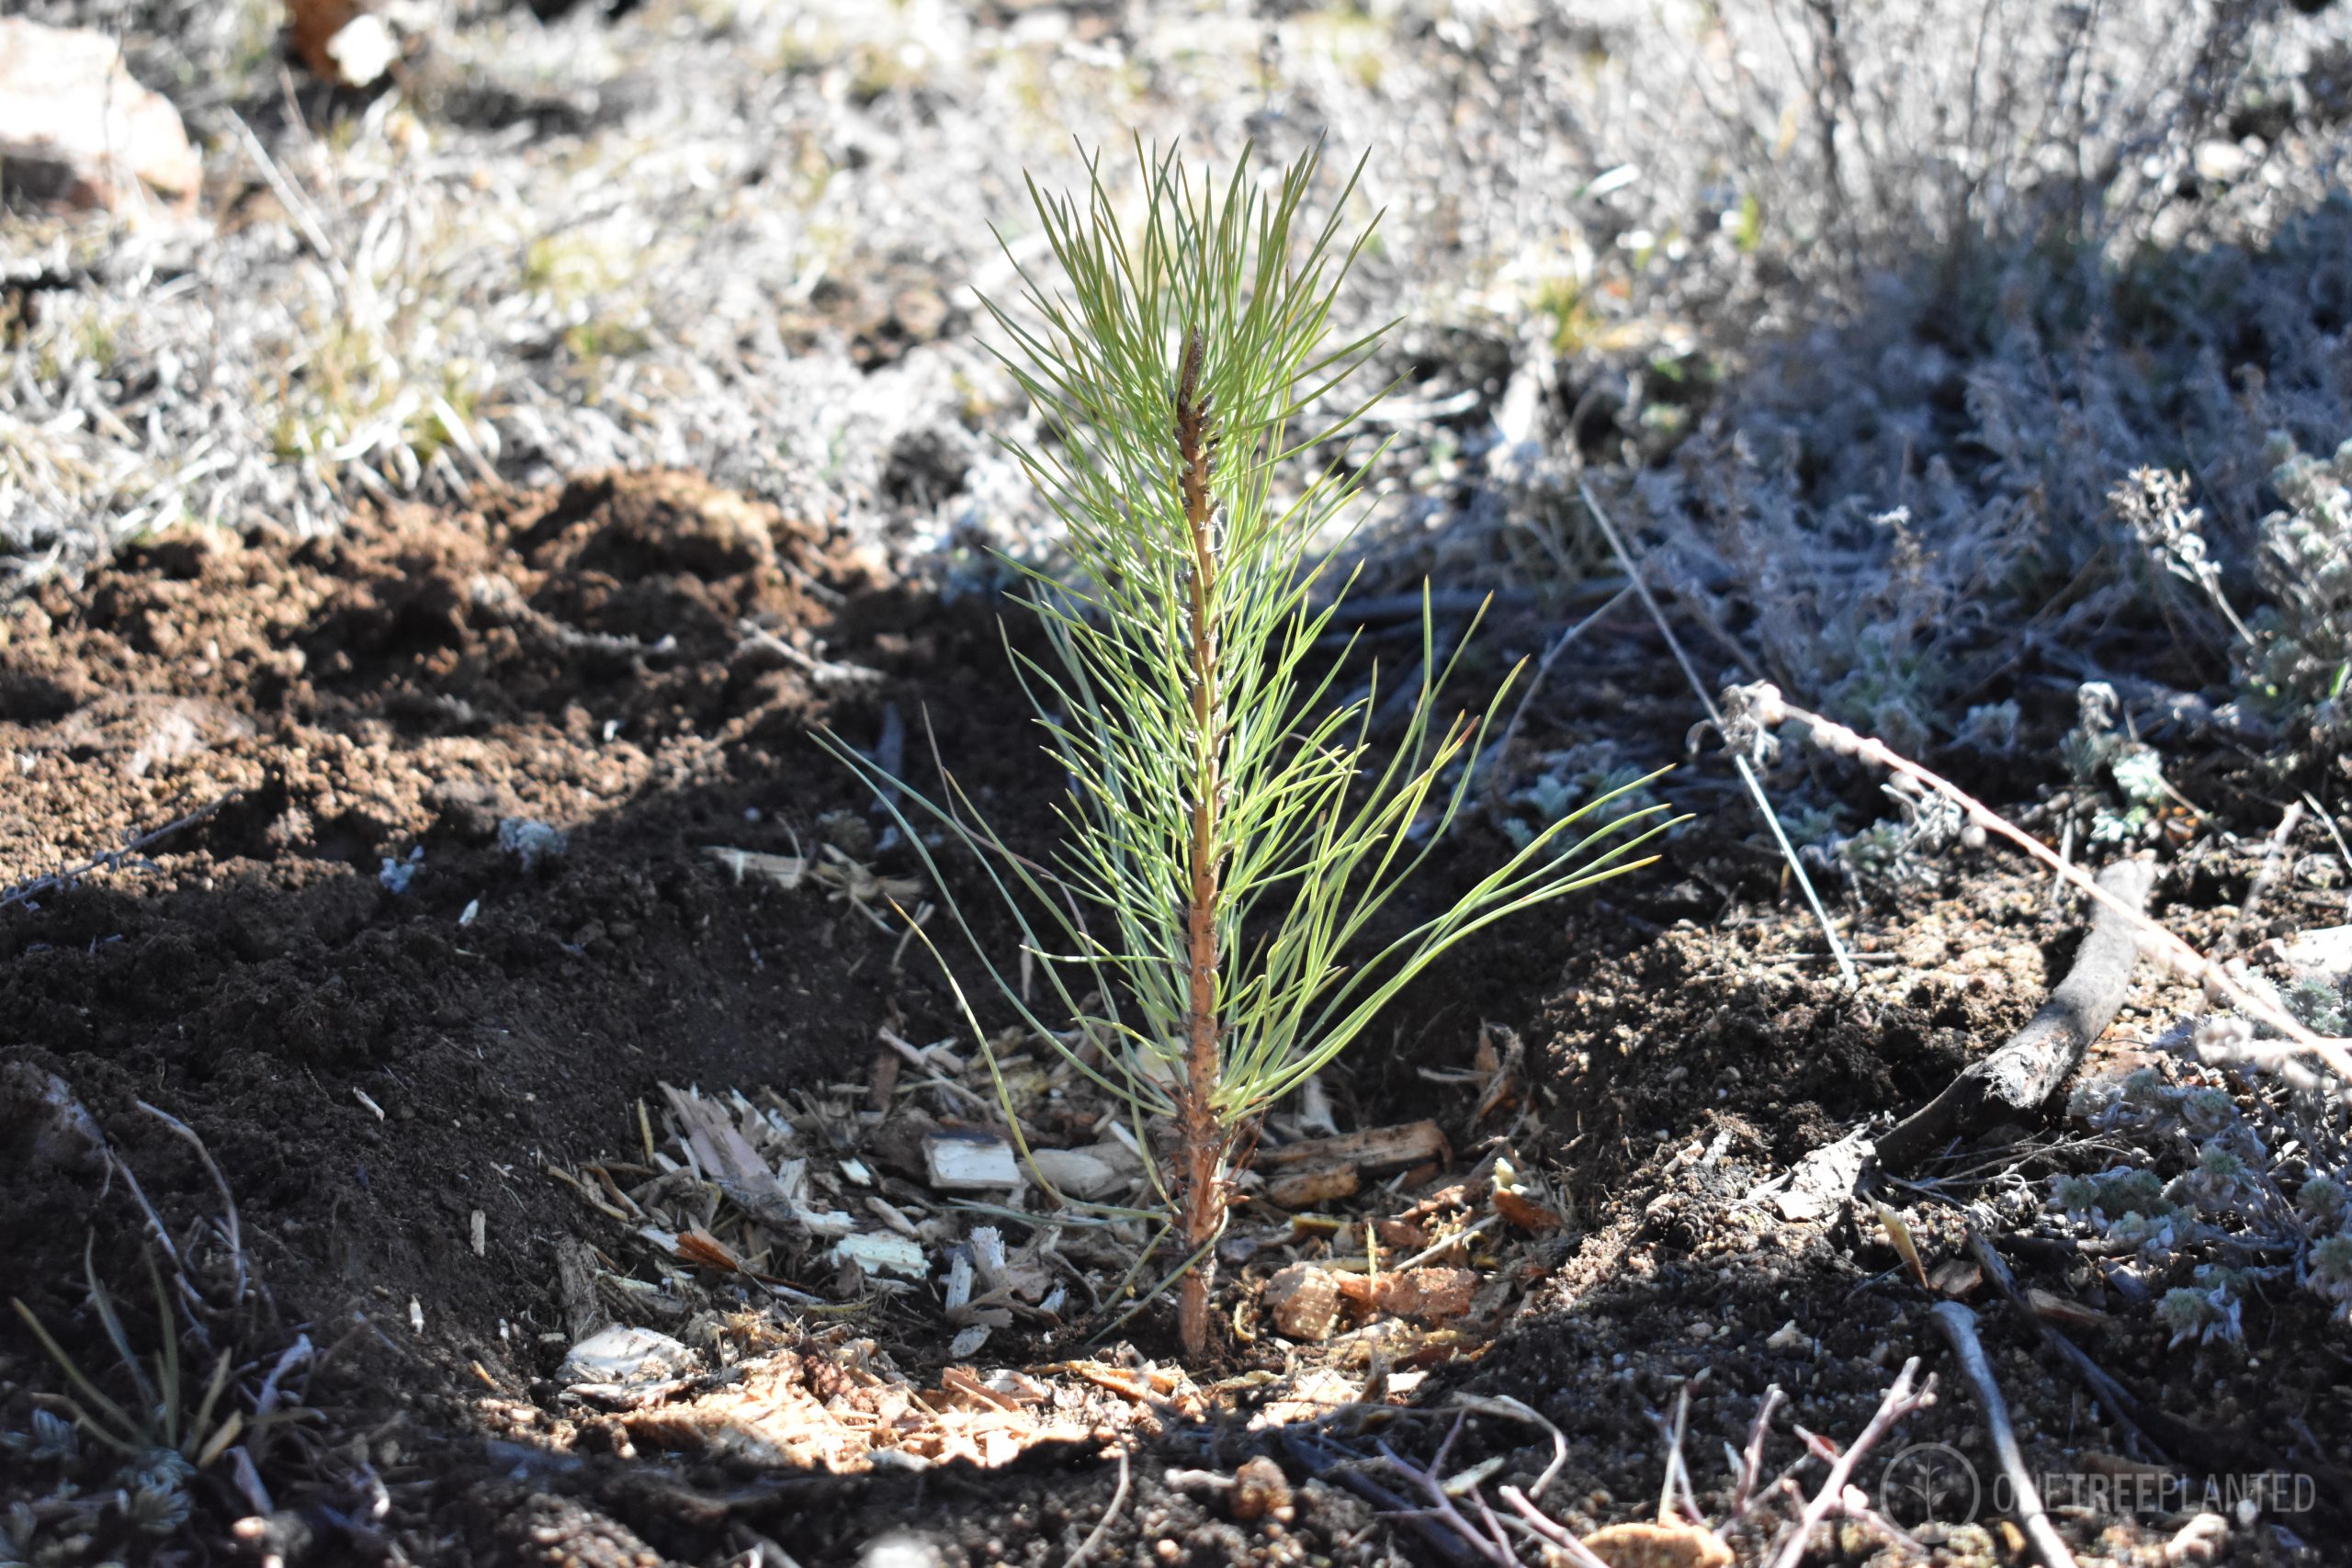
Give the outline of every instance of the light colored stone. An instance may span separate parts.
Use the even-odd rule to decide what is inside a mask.
[[[1261,1454],[1244,1462],[1235,1475],[1231,1501],[1231,1515],[1238,1521],[1253,1522],[1270,1517],[1285,1523],[1294,1516],[1293,1497],[1287,1476],[1279,1464]]]
[[[173,105],[130,76],[118,42],[94,30],[55,28],[15,18],[0,20],[0,188],[74,208],[138,212],[153,196],[186,215],[193,212],[201,177],[201,164]]]
[[[616,1325],[600,1330],[575,1344],[558,1371],[557,1382],[572,1386],[584,1384],[630,1386],[666,1380],[695,1371],[700,1364],[695,1353],[683,1343],[648,1328]]]

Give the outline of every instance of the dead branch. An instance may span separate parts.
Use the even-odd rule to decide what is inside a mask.
[[[2075,1568],[2075,1561],[2044,1509],[2017,1439],[2007,1407],[1976,1330],[1976,1314],[1963,1303],[1947,1301],[1935,1305],[1930,1314],[1951,1345],[1973,1389],[1993,1445],[2015,1496],[2014,1512],[2044,1568]]]
[[[2113,863],[2100,873],[2097,883],[2116,897],[2116,906],[2101,904],[2068,972],[2036,1014],[2001,1047],[1970,1066],[1939,1094],[1877,1141],[1876,1157],[1888,1169],[1905,1170],[1955,1135],[1974,1134],[2004,1121],[2030,1122],[2080,1064],[2090,1044],[2107,1028],[2124,999],[2140,949],[2136,924],[2154,881],[2154,866],[2144,860],[2132,859]]]
[[[194,811],[137,837],[118,849],[100,853],[77,865],[28,880],[0,893],[0,910],[28,903],[43,893],[64,890],[95,872],[114,869],[167,836],[209,818],[244,792],[233,790]]]
[[[1938,774],[1894,751],[1883,742],[1786,702],[1777,688],[1768,683],[1732,688],[1724,694],[1732,719],[1724,733],[1726,745],[1742,761],[1766,743],[1770,730],[1788,718],[1804,722],[1815,745],[1887,769],[1929,788],[1962,809],[1971,829],[2005,838],[2130,922],[2173,967],[2202,986],[2210,998],[2228,1000],[2248,1017],[2285,1036],[2285,1042],[2245,1042],[2231,1047],[2235,1055],[2277,1065],[2300,1051],[2315,1056],[2352,1090],[2352,1040],[2322,1037],[2197,951],[2161,924],[2135,909],[2035,839]]]

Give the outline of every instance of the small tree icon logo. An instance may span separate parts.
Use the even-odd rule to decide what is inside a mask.
[[[1878,1501],[1886,1516],[1904,1529],[1916,1529],[1931,1524],[1956,1525],[1973,1522],[1982,1500],[1981,1485],[1973,1463],[1958,1450],[1945,1444],[1927,1443],[1907,1447],[1891,1458],[1882,1477]]]

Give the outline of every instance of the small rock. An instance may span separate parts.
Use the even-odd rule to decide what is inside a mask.
[[[1729,1547],[1710,1530],[1686,1523],[1630,1522],[1607,1527],[1584,1539],[1583,1545],[1611,1568],[1727,1568],[1735,1557]]]
[[[1971,1260],[1955,1258],[1943,1260],[1930,1272],[1929,1284],[1939,1294],[1954,1299],[1964,1299],[1974,1293],[1981,1285],[1983,1275],[1981,1268]]]
[[[558,1370],[557,1382],[571,1386],[591,1384],[628,1386],[663,1381],[695,1371],[700,1362],[692,1348],[669,1337],[646,1328],[614,1325],[601,1330],[576,1343]]]
[[[1231,1497],[1231,1515],[1237,1521],[1250,1522],[1271,1517],[1282,1522],[1288,1522],[1294,1515],[1292,1495],[1286,1475],[1275,1461],[1261,1455],[1245,1461],[1237,1472]]]
[[[871,1541],[858,1558],[860,1568],[944,1568],[945,1560],[936,1546],[922,1538],[900,1531],[895,1531]]]
[[[15,1168],[51,1167],[84,1175],[97,1175],[105,1167],[105,1140],[96,1122],[63,1079],[20,1059],[0,1066],[0,1150],[7,1153],[6,1164]]]
[[[2238,142],[2212,140],[2199,144],[2193,153],[2194,167],[2200,178],[2217,184],[2228,184],[2243,176],[2254,162],[2254,156]]]
[[[194,212],[202,170],[175,107],[130,76],[118,42],[95,30],[55,28],[13,17],[0,21],[0,180],[8,194],[22,194],[76,209],[137,212],[150,192],[170,203],[182,217]]]
[[[1291,1264],[1273,1275],[1264,1287],[1263,1304],[1280,1334],[1294,1340],[1320,1341],[1328,1337],[1340,1311],[1339,1283],[1330,1272],[1307,1262]]]

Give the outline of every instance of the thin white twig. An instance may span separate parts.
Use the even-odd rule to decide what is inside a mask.
[[[215,1184],[224,1205],[223,1235],[232,1255],[233,1303],[242,1303],[248,1292],[250,1275],[242,1238],[239,1211],[226,1178],[200,1137],[185,1122],[141,1100],[134,1101],[138,1108],[157,1119],[192,1146]]]
[[[1568,1461],[1568,1445],[1561,1427],[1516,1397],[1460,1394],[1454,1402],[1460,1407],[1476,1413],[1509,1417],[1537,1426],[1552,1438],[1555,1456],[1527,1494],[1539,1500]]]
[[[1113,1497],[1103,1515],[1093,1529],[1066,1560],[1063,1568],[1080,1568],[1105,1536],[1123,1507],[1128,1493],[1130,1482],[1130,1464],[1128,1450],[1123,1447],[1118,1450],[1118,1479]]]
[[[1507,1484],[1498,1488],[1498,1494],[1543,1540],[1556,1547],[1579,1568],[1610,1568],[1609,1564],[1570,1532],[1540,1512],[1518,1487]]]
[[[1649,588],[1631,552],[1586,482],[1579,479],[1577,491],[1586,509],[1611,545],[1635,591],[1651,615],[1693,692],[1719,732],[1723,726],[1723,716]],[[1849,990],[1860,989],[1860,975],[1831,922],[1830,918],[1746,756],[1734,750],[1733,763],[1771,833],[1815,918],[1838,964],[1842,979]]]
[[[1917,1357],[1908,1359],[1862,1433],[1836,1458],[1821,1488],[1805,1506],[1791,1535],[1772,1561],[1771,1568],[1797,1568],[1806,1554],[1812,1532],[1831,1512],[1844,1508],[1844,1495],[1856,1464],[1899,1421],[1932,1400],[1933,1376],[1915,1393],[1912,1382],[1920,1363]]]
[[[2334,841],[2347,871],[2352,871],[2352,846],[2347,846],[2345,837],[2334,820],[2312,795],[2307,792],[2302,797]],[[2346,912],[2347,919],[2352,919],[2352,892],[2346,892]]]
[[[1961,808],[1973,827],[2005,838],[2129,921],[2175,969],[2286,1038],[2286,1043],[2250,1042],[2234,1048],[2244,1055],[2276,1059],[2301,1050],[2318,1057],[2347,1085],[2352,1085],[2352,1040],[2320,1036],[2276,1004],[2243,984],[2161,924],[2099,886],[2092,877],[1947,780],[1890,749],[1883,742],[1786,702],[1775,687],[1766,684],[1743,689],[1748,710],[1742,722],[1770,728],[1791,717],[1805,724],[1815,743],[1834,753],[1851,756],[1903,775],[1928,787]]]
[[[1556,637],[1536,664],[1491,755],[1498,759],[1507,757],[1519,731],[1528,707],[1544,684],[1552,667],[1567,648],[1604,616],[1613,611],[1634,589],[1630,583]]]
[[[1976,1395],[1994,1449],[2012,1490],[2012,1510],[2045,1568],[2077,1568],[2074,1556],[2045,1511],[2018,1442],[2006,1402],[1976,1331],[1976,1314],[1963,1303],[1949,1301],[1938,1303],[1929,1314],[1951,1344]]]

